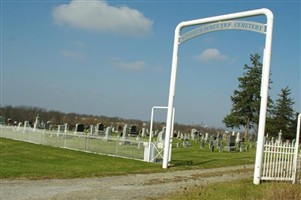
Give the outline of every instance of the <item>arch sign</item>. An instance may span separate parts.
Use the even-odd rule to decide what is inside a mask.
[[[164,148],[163,162],[162,167],[167,168],[170,160],[171,150],[170,146],[172,141],[171,139],[173,127],[173,108],[175,92],[175,87],[177,70],[178,52],[179,45],[202,34],[223,30],[243,30],[256,32],[264,34],[266,35],[265,44],[265,48],[263,54],[263,65],[261,85],[261,97],[259,121],[257,146],[254,175],[253,184],[260,184],[262,163],[264,139],[268,93],[270,65],[271,53],[272,39],[273,21],[273,13],[268,9],[260,9],[236,13],[218,16],[182,22],[178,24],[175,30],[171,73],[167,115],[166,124],[166,134]],[[239,19],[256,16],[260,16],[261,15],[265,15],[267,20],[266,24],[248,21],[235,21],[235,19]],[[180,33],[183,28],[196,25],[200,25],[200,26],[181,35]]]

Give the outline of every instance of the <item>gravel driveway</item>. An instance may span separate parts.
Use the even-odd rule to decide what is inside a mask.
[[[204,185],[210,183],[230,181],[245,178],[252,177],[254,165],[243,165],[245,166],[228,167],[224,168],[191,170],[161,173],[127,175],[98,178],[64,179],[30,180],[8,180],[4,179],[0,180],[0,185],[1,189],[0,194],[0,199],[7,200],[30,200],[34,199],[45,200],[58,200],[62,199],[67,200],[85,199],[120,200],[145,199],[149,197],[156,198],[166,194],[187,189],[187,187]]]

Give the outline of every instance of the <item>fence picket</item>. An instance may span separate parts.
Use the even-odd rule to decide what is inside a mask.
[[[271,141],[266,141],[264,145],[264,155],[263,162],[262,175],[261,179],[264,180],[269,180],[292,181],[294,173],[293,166],[293,161],[294,157],[295,147],[294,143],[290,143],[286,142],[285,143],[278,141],[275,142]],[[298,177],[298,182],[300,182],[300,174],[299,174],[301,166],[300,165],[301,153],[299,156],[297,175]]]

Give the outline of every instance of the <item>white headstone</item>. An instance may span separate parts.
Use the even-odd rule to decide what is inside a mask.
[[[67,133],[68,129],[68,123],[63,124],[65,125],[65,128],[64,133]]]
[[[197,130],[193,128],[192,130],[191,128],[191,139],[194,139],[192,140],[199,138],[199,132]]]
[[[278,134],[278,141],[282,141],[282,130],[280,130],[280,132]]]
[[[38,114],[34,123],[34,127],[33,131],[36,131],[37,127],[38,127],[40,122],[39,121],[39,116]]]
[[[183,140],[184,139],[184,135],[181,131],[180,133],[180,140]]]
[[[206,143],[209,139],[209,133],[205,133],[205,138],[204,139]]]
[[[88,132],[92,135],[93,134],[94,126],[92,125],[90,125],[89,131],[91,132]]]
[[[144,137],[145,135],[145,127],[143,127],[142,130],[141,137]]]
[[[188,140],[187,134],[185,132],[184,135],[184,140]]]
[[[180,136],[180,131],[178,131],[177,133],[177,137],[179,140]]]
[[[58,135],[59,133],[63,133],[65,130],[65,125],[58,125],[57,131]]]
[[[20,131],[21,129],[22,124],[23,126],[22,122],[19,122],[18,124],[17,131]]]
[[[30,127],[29,122],[30,121],[26,121],[24,122],[23,133],[27,132],[25,131]]]
[[[236,136],[236,141],[235,139],[236,143],[238,143],[240,142],[240,132],[238,132]]]
[[[105,131],[105,135],[104,139],[107,140],[108,140],[112,133],[112,127],[110,126],[108,127],[107,127]]]
[[[158,140],[158,142],[162,142],[166,139],[165,138],[166,127],[163,127],[161,131],[159,133],[157,138]]]
[[[122,138],[124,141],[127,137],[128,135],[128,126],[126,123],[123,128]]]

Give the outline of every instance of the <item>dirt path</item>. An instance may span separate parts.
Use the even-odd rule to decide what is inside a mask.
[[[230,167],[214,169],[189,170],[163,173],[141,174],[97,178],[69,179],[33,180],[0,180],[0,199],[11,200],[27,200],[31,199],[48,200],[56,200],[97,199],[116,200],[145,199],[149,197],[156,198],[168,193],[184,190],[192,186],[198,186],[218,182],[231,181],[249,177],[252,177],[254,165],[246,165],[244,166]]]

